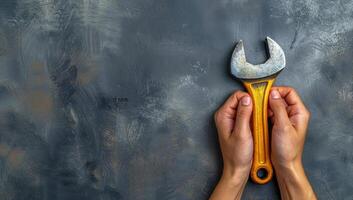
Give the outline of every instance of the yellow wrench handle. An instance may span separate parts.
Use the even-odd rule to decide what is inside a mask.
[[[256,183],[260,184],[264,184],[268,182],[272,179],[273,174],[273,170],[270,157],[270,144],[268,126],[268,113],[267,113],[269,93],[272,85],[275,80],[275,77],[267,77],[267,78],[252,80],[243,80],[243,84],[249,93],[253,101],[252,126],[252,132],[254,144],[253,162],[250,175],[252,180]]]

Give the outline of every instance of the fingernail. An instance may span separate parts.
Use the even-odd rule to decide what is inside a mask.
[[[276,90],[272,90],[271,93],[271,97],[274,99],[279,99],[280,97],[280,95],[278,91]]]
[[[246,106],[250,105],[251,100],[249,96],[244,96],[246,97],[243,97],[241,101],[242,105]]]

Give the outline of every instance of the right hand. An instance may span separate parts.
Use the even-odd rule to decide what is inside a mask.
[[[217,111],[214,115],[214,118],[219,138],[220,146],[223,158],[223,176],[234,177],[238,180],[242,179],[247,180],[251,167],[253,155],[253,143],[250,125],[250,121],[252,113],[252,101],[250,96],[248,93],[240,91],[235,91]]]
[[[308,179],[305,174],[302,162],[302,156],[306,134],[308,124],[310,115],[299,96],[293,88],[287,87],[273,87],[269,99],[269,114],[272,123],[271,160],[273,164],[281,194],[281,199],[285,200],[290,199],[316,200],[316,196],[312,188]]]
[[[272,87],[269,100],[269,115],[271,118],[272,126],[271,159],[275,169],[281,167],[287,167],[296,164],[301,164],[301,160],[303,151],[307,128],[310,116],[311,115],[294,89],[289,87]]]
[[[223,171],[222,175],[209,200],[237,200],[241,198],[246,183],[248,179],[253,157],[253,143],[250,125],[253,105],[249,93],[238,91],[232,94],[228,99],[217,111],[214,115],[220,146],[223,158]]]

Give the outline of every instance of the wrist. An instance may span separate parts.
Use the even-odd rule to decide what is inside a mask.
[[[278,165],[274,165],[276,176],[280,187],[282,198],[283,199],[290,199],[289,196],[295,197],[297,197],[293,199],[316,199],[312,188],[310,184],[308,179],[305,174],[304,168],[301,161],[294,161],[296,162],[292,162],[284,164]],[[281,191],[286,189],[286,192]]]
[[[246,184],[249,174],[249,170],[236,168],[238,169],[224,167],[222,175],[215,189],[210,198],[210,200],[229,199],[240,200]]]
[[[231,170],[225,167],[224,166],[222,175],[221,180],[228,183],[230,185],[236,187],[240,185],[242,185],[246,183],[249,177],[250,169],[251,168],[239,168],[233,169]]]
[[[283,176],[289,177],[294,176],[296,177],[304,175],[304,169],[301,161],[293,161],[291,162],[278,164],[276,163],[273,164],[274,170],[275,168],[276,176],[282,177]]]
[[[294,160],[282,162],[281,161],[279,162],[275,160],[272,160],[272,162],[273,166],[276,171],[297,171],[298,169],[302,169],[303,167],[301,159],[296,159]]]

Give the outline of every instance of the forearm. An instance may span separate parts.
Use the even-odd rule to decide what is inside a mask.
[[[289,165],[285,166],[281,166],[275,167],[276,175],[281,194],[281,199],[286,200],[298,199],[307,200],[316,200],[316,196],[305,174],[302,164],[299,162]]]
[[[240,200],[247,181],[248,179],[248,171],[247,173],[241,172],[235,173],[234,175],[223,172],[223,174],[212,194],[209,200]]]

